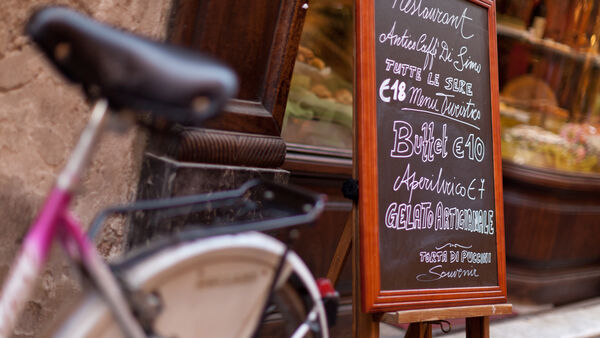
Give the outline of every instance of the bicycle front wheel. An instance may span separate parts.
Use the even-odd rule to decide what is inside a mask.
[[[309,336],[328,337],[326,317],[314,279],[305,265],[295,253],[288,252],[275,286],[271,288],[276,271],[286,246],[271,237],[258,233],[235,234],[180,243],[168,246],[150,247],[120,263],[120,276],[128,286],[144,295],[150,295],[160,303],[152,325],[153,333],[162,337],[251,337],[262,320],[266,300],[271,298],[270,308],[277,308],[272,317],[280,317],[277,336],[290,336],[295,333],[302,338],[307,331]],[[96,290],[88,290],[75,308],[51,335],[58,337],[117,337],[121,335],[120,330],[109,309]],[[302,285],[291,287],[291,277]],[[309,297],[302,297],[297,290],[304,290]]]

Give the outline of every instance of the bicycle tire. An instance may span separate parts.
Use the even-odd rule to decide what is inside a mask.
[[[259,233],[246,233],[235,235],[227,235],[167,245],[149,246],[117,264],[121,279],[131,288],[160,297],[163,308],[153,324],[154,333],[161,337],[251,337],[261,317],[274,274],[285,248],[283,244],[272,237]],[[108,307],[95,289],[88,288],[72,310],[47,333],[52,337],[84,337],[89,338],[120,337],[122,334]],[[296,328],[306,315],[302,300],[295,287],[289,286],[289,277],[294,274],[313,299],[320,296],[311,273],[299,257],[294,252],[288,252],[280,276],[275,286],[274,299],[286,331],[279,331],[280,336],[290,336],[289,327]],[[313,304],[319,329],[314,336],[328,338],[326,316],[322,303],[318,301]]]

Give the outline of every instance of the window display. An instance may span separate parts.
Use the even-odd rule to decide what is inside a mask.
[[[571,172],[600,173],[600,99],[599,92],[600,58],[598,54],[598,41],[600,29],[600,2],[588,0],[537,0],[527,1],[506,0],[498,2],[498,39],[500,71],[500,108],[502,119],[502,151],[504,159],[520,164]]]

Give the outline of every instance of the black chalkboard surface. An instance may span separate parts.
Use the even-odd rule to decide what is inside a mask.
[[[481,0],[370,0],[357,3],[357,105],[358,167],[361,196],[359,205],[361,217],[360,233],[363,291],[366,295],[362,305],[371,311],[378,308],[394,309],[504,302],[506,294],[505,283],[501,179],[498,135],[499,129],[494,2]]]

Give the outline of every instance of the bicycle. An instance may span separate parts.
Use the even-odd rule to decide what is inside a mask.
[[[46,260],[52,241],[58,238],[69,258],[79,267],[85,280],[84,295],[73,311],[50,331],[53,336],[66,337],[161,337],[195,337],[203,335],[241,337],[257,336],[267,316],[284,316],[284,324],[294,323],[284,332],[295,338],[310,334],[328,338],[327,316],[322,300],[323,286],[317,284],[303,261],[282,242],[257,231],[282,229],[314,221],[323,209],[323,197],[297,189],[266,182],[250,182],[236,190],[162,200],[137,202],[131,205],[110,208],[101,213],[90,228],[90,237],[86,236],[77,220],[68,211],[69,200],[97,140],[104,129],[106,120],[133,114],[139,123],[149,125],[157,118],[177,123],[197,125],[215,114],[237,90],[236,75],[225,66],[207,57],[145,39],[104,25],[64,7],[49,7],[37,11],[29,20],[26,31],[47,57],[69,80],[82,85],[87,98],[95,101],[90,120],[72,154],[25,239],[0,295],[0,337],[9,336]],[[187,215],[206,204],[236,210],[237,221],[221,226],[194,226],[152,242],[149,246],[132,251],[117,263],[108,266],[96,250],[91,239],[110,215],[134,216],[142,212],[161,212],[162,219]]]

